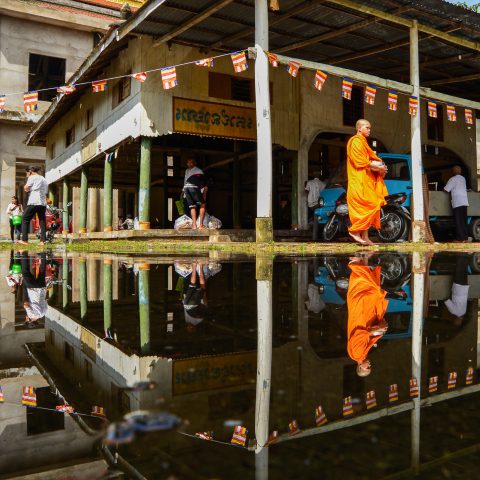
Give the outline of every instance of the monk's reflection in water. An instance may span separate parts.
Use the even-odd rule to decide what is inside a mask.
[[[372,267],[368,266],[368,257],[353,257],[348,265],[351,271],[347,295],[348,317],[348,326],[347,349],[349,355],[357,364],[357,374],[362,377],[368,376],[371,372],[372,365],[368,357],[371,349],[386,332],[388,328],[385,318],[388,302],[385,298],[387,292],[380,287],[381,277],[381,266]]]

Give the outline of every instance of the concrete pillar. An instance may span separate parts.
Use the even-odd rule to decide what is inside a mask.
[[[141,230],[145,230],[150,229],[150,196],[151,174],[151,146],[152,142],[150,137],[141,137],[140,152],[140,168],[139,191],[138,202],[139,200],[139,226]]]
[[[107,258],[103,259],[103,302],[104,322],[104,326],[105,336],[107,337],[110,329],[112,325],[112,260]]]
[[[113,230],[112,224],[113,200],[113,155],[110,154],[105,156],[104,171],[104,181],[103,202],[104,200],[103,209],[103,232],[109,232]]]
[[[269,47],[268,14],[268,0],[255,0],[255,36],[256,50],[255,73],[256,107],[257,131],[257,208],[256,231],[256,242],[261,243],[273,241],[272,200],[272,142],[270,108],[269,75],[269,63],[265,52]]]
[[[63,229],[62,233],[67,235],[69,228],[69,216],[68,209],[67,205],[69,200],[69,184],[68,180],[65,176],[63,179],[62,200],[62,208],[64,209],[63,214],[62,221],[63,225]]]
[[[87,218],[88,196],[88,171],[86,167],[81,168],[81,175],[80,198],[80,212],[79,233],[87,233]]]
[[[241,228],[240,210],[240,169],[240,161],[239,157],[240,147],[240,142],[234,139],[234,143],[233,170],[233,183],[232,187],[233,201],[233,226],[236,230]]]
[[[291,228],[295,230],[299,228],[298,207],[299,198],[298,171],[298,155],[296,155],[292,158],[291,173],[291,213],[292,219],[291,224],[292,224]]]
[[[144,263],[139,266],[138,280],[139,290],[139,305],[140,327],[140,347],[142,354],[148,354],[150,349],[150,314],[149,291],[149,284],[150,266],[148,263]]]
[[[80,287],[79,285],[80,293],[80,315],[82,323],[84,323],[87,312],[88,299],[87,288],[87,276],[86,259],[83,257],[79,257],[78,263],[79,267],[79,279]]]

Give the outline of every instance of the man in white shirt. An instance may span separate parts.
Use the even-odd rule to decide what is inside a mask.
[[[451,199],[456,228],[456,242],[464,242],[468,241],[467,218],[467,207],[469,206],[467,192],[466,182],[465,177],[461,175],[462,171],[460,166],[454,166],[452,170],[453,175],[449,180],[444,188],[445,191],[451,193]]]
[[[309,208],[316,208],[318,204],[320,193],[325,188],[326,184],[318,178],[314,178],[314,179],[307,181],[305,187],[305,191],[308,192],[307,199],[307,203]]]

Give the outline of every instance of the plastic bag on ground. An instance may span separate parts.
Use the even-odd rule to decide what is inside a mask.
[[[188,216],[187,215],[183,215],[176,219],[174,225],[174,229],[178,230],[181,229],[191,229],[193,225],[192,219]]]
[[[208,213],[205,213],[203,224],[203,225],[205,228],[209,228],[208,225],[211,217],[210,216]],[[200,219],[198,215],[196,222],[198,228],[199,226],[200,228]]]
[[[209,217],[208,228],[211,229],[220,229],[222,226],[222,222],[217,218],[212,215]]]

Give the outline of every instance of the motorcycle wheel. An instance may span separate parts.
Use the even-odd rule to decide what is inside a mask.
[[[385,211],[381,226],[381,228],[378,232],[379,239],[384,243],[392,243],[396,242],[400,240],[406,240],[408,237],[408,224],[404,216],[398,212],[393,210]]]
[[[339,228],[339,222],[336,216],[337,215],[333,215],[328,221],[325,225],[323,230],[322,235],[324,241],[330,241],[334,239],[338,232]]]

